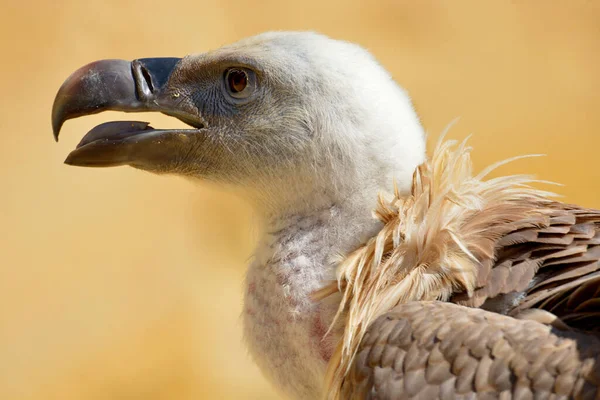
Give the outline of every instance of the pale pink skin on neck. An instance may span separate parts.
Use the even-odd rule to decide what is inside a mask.
[[[245,304],[243,318],[246,342],[253,357],[266,376],[286,395],[300,399],[319,399],[327,365],[339,337],[339,331],[325,335],[337,310],[339,299],[332,299],[317,304],[308,297],[334,278],[334,268],[330,261],[331,249],[337,248],[341,253],[359,245],[362,238],[373,233],[380,226],[367,212],[360,215],[335,205],[311,215],[290,217],[279,226],[288,226],[268,233],[258,246],[255,259],[250,265],[246,280]]]

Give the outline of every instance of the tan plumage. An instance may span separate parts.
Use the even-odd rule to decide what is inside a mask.
[[[363,397],[368,392],[376,398],[410,398],[433,383],[424,379],[420,388],[416,381],[402,388],[402,379],[409,379],[401,370],[383,378],[379,369],[409,351],[411,341],[425,340],[418,335],[408,336],[402,346],[380,338],[384,330],[388,333],[402,325],[417,330],[430,341],[444,325],[430,313],[470,323],[472,329],[494,332],[471,344],[493,346],[499,339],[510,342],[543,337],[545,352],[553,352],[555,347],[569,347],[568,363],[578,359],[590,372],[590,362],[584,360],[586,353],[600,354],[598,338],[587,338],[584,344],[595,347],[578,355],[573,351],[578,338],[563,341],[539,323],[598,331],[591,319],[600,315],[600,273],[597,268],[600,255],[600,212],[567,205],[551,200],[552,194],[532,187],[533,179],[527,176],[512,176],[483,180],[499,163],[474,176],[471,169],[470,149],[466,144],[440,140],[431,159],[416,169],[410,195],[402,197],[397,191],[392,201],[380,200],[375,214],[384,224],[383,229],[363,246],[346,257],[337,268],[338,281],[316,293],[314,298],[319,299],[339,290],[343,296],[336,318],[343,319],[345,328],[342,339],[330,362],[327,380],[328,398]],[[484,308],[537,322],[522,323],[487,311],[475,311],[442,303],[428,303],[433,300],[450,301],[462,305]],[[478,393],[482,387],[467,386],[430,389],[439,394]],[[495,371],[518,378],[520,373],[500,359]],[[382,350],[395,353],[384,360],[374,360],[373,352]],[[514,307],[508,306],[510,299],[501,296],[522,293]],[[573,381],[571,385],[558,385],[559,392],[576,390]],[[424,374],[429,373],[424,352],[423,365],[414,366]],[[519,384],[511,389],[501,385],[496,394],[509,389],[517,393]],[[422,342],[418,351],[433,351],[432,343],[425,347]],[[482,357],[469,359],[475,369]],[[447,378],[458,379],[455,370]],[[468,343],[468,336],[455,343]],[[404,304],[427,301],[410,307]],[[522,331],[533,329],[530,336]],[[485,326],[476,326],[475,319]],[[409,318],[398,323],[397,318]]]

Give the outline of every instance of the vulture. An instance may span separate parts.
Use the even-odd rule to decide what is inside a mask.
[[[244,339],[256,364],[284,396],[297,399],[600,399],[600,211],[559,202],[550,192],[542,191],[530,175],[487,177],[502,161],[478,173],[472,171],[468,143],[442,139],[427,158],[424,131],[408,95],[370,54],[360,46],[310,32],[268,32],[210,51],[178,58],[153,58],[95,61],[77,70],[61,85],[53,104],[52,123],[56,140],[65,120],[109,110],[128,112],[155,111],[177,118],[188,126],[183,129],[158,129],[139,121],[106,122],[89,131],[66,159],[65,164],[88,167],[129,166],[159,174],[178,174],[196,180],[209,180],[235,190],[252,205],[257,216],[259,240],[246,274],[243,315]]]

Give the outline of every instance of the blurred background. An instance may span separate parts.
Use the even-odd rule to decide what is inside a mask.
[[[52,139],[49,116],[54,95],[63,81],[76,68],[96,59],[178,56],[207,50],[267,30],[315,30],[337,38],[357,42],[369,49],[411,94],[432,143],[451,119],[462,117],[449,134],[457,139],[472,133],[476,169],[498,160],[525,153],[545,153],[547,157],[520,161],[502,169],[500,173],[526,172],[567,185],[557,189],[567,201],[600,208],[598,155],[600,140],[600,0],[549,2],[539,0],[483,1],[309,0],[288,2],[278,0],[78,1],[29,1],[1,0],[0,47],[0,178],[0,399],[278,399],[247,355],[242,343],[240,315],[243,274],[254,243],[251,212],[243,202],[208,185],[199,185],[174,177],[159,177],[127,168],[87,169],[64,166],[61,162],[86,132],[96,124],[113,119],[128,119],[124,114],[109,113],[67,122],[58,145]],[[135,117],[163,127],[182,126],[173,119],[153,114]]]

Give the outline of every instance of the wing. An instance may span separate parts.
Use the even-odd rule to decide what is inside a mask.
[[[511,229],[494,243],[496,257],[483,260],[476,278],[476,288],[470,295],[463,291],[454,294],[449,300],[458,304],[439,302],[412,302],[397,306],[371,324],[360,344],[355,358],[342,386],[342,398],[404,399],[465,398],[543,398],[556,397],[600,399],[600,393],[600,236],[598,227],[600,212],[557,203],[547,215],[539,216],[532,225],[531,220],[513,221]]]
[[[412,302],[398,306],[375,321],[369,328],[359,347],[357,356],[342,386],[342,399],[484,399],[488,398],[517,399],[551,398],[598,399],[600,395],[600,342],[597,336],[575,332],[561,331],[535,321],[521,320],[480,309],[476,309],[443,302]]]
[[[337,316],[344,321],[343,337],[330,362],[326,384],[329,398],[348,398],[343,393],[378,398],[430,398],[419,390],[433,391],[439,396],[475,393],[479,396],[507,396],[532,391],[536,394],[550,393],[547,384],[552,380],[555,394],[568,390],[573,394],[591,393],[581,381],[595,387],[600,384],[596,371],[584,374],[578,382],[563,385],[560,371],[539,372],[540,353],[554,360],[553,354],[561,354],[567,335],[574,350],[565,363],[593,369],[594,357],[577,351],[598,351],[600,330],[600,212],[550,200],[547,194],[531,187],[529,177],[513,176],[482,180],[491,168],[472,176],[468,150],[464,142],[455,151],[452,142],[439,143],[431,159],[416,169],[410,195],[396,194],[392,202],[381,199],[376,214],[383,224],[382,231],[339,263],[336,282],[319,292],[316,299],[339,290],[342,296]],[[413,371],[429,371],[428,361],[436,352],[434,345],[443,342],[457,351],[467,352],[478,374],[471,376],[453,364],[467,362],[450,351],[442,358],[454,367],[445,381],[434,377],[435,385]],[[388,329],[403,331],[402,342],[388,341]],[[510,344],[505,353],[495,353],[500,339]],[[403,353],[410,367],[399,361],[400,370],[391,367]],[[523,352],[523,366],[513,364],[518,352]],[[507,377],[510,387],[500,385],[499,376]],[[542,374],[546,386],[540,386],[536,373]],[[480,337],[469,337],[470,330],[479,332]],[[485,353],[478,355],[483,346],[492,352]],[[436,299],[449,303],[430,303]]]
[[[550,213],[534,226],[525,221],[513,223],[514,229],[498,239],[495,245],[495,258],[483,260],[477,274],[476,288],[471,295],[464,292],[455,293],[449,301],[519,317],[523,312],[532,316],[531,308],[547,310],[571,327],[589,331],[600,332],[600,263],[600,211],[580,208],[555,202]]]

